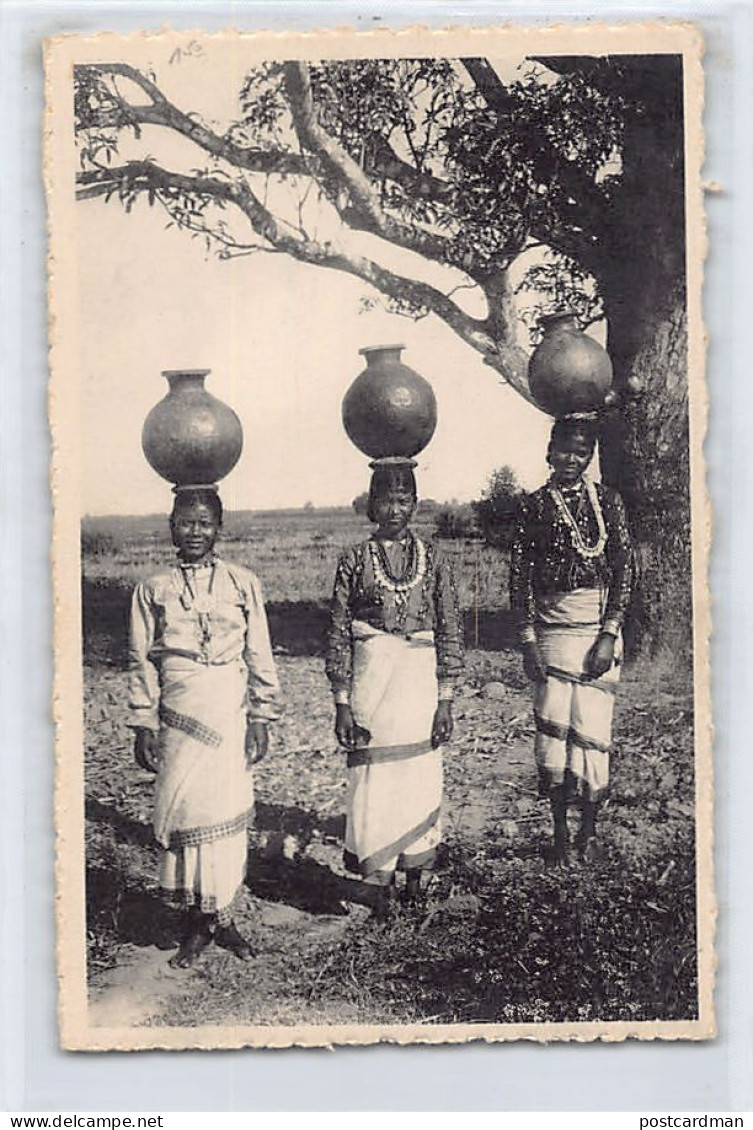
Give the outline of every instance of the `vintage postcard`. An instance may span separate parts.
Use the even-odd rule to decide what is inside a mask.
[[[46,44],[45,172],[48,207],[56,622],[57,908],[61,1044],[68,1049],[218,1048],[526,1040],[706,1039],[713,1036],[714,924],[708,567],[710,523],[701,452],[706,424],[702,295],[702,38],[691,25],[651,24],[530,29],[517,27],[292,34],[170,32],[57,37]]]

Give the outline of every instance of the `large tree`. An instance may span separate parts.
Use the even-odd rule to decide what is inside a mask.
[[[223,257],[271,251],[359,277],[400,312],[417,317],[431,312],[448,325],[516,390],[528,398],[526,349],[520,342],[517,290],[534,289],[541,303],[574,304],[586,322],[605,316],[618,400],[605,419],[602,447],[603,476],[624,493],[639,535],[657,540],[672,512],[687,550],[688,476],[682,62],[681,56],[607,56],[532,59],[506,82],[488,60],[364,60],[309,65],[298,61],[272,63],[250,70],[239,92],[238,117],[218,128],[200,115],[198,105],[181,108],[168,98],[154,76],[117,61],[76,67],[76,126],[81,152],[78,197],[119,199],[128,211],[140,196],[167,209],[171,222],[202,237]],[[149,153],[159,152],[160,132],[181,136],[194,152],[188,167],[170,168]],[[384,261],[387,244],[409,251],[416,270],[396,270]],[[455,268],[446,288],[429,281],[421,261]],[[469,290],[483,297],[480,312],[469,313]]]

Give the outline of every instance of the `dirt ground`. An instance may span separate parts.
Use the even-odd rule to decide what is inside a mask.
[[[248,965],[212,945],[190,971],[172,971],[167,963],[181,933],[181,918],[163,904],[156,885],[158,857],[150,825],[153,777],[134,766],[127,710],[127,609],[134,582],[173,559],[163,518],[90,520],[85,529],[83,593],[88,980],[93,1023],[104,1025],[293,1024],[611,1019],[688,1019],[696,1014],[694,803],[692,681],[687,656],[670,654],[636,659],[626,667],[617,701],[611,796],[601,817],[601,857],[591,864],[555,869],[547,858],[550,820],[546,804],[537,799],[532,754],[534,730],[529,688],[517,653],[506,601],[507,565],[503,555],[474,541],[442,543],[453,558],[465,617],[468,668],[455,703],[455,734],[445,753],[444,845],[424,903],[417,911],[401,910],[386,929],[372,923],[363,888],[342,867],[346,767],[332,731],[333,714],[322,654],[327,598],[338,550],[365,534],[365,522],[346,511],[229,516],[222,553],[255,569],[263,579],[273,643],[286,701],[285,715],[273,732],[269,756],[256,768],[256,819],[249,836],[248,875],[236,918],[256,949]]]
[[[87,832],[89,849],[90,987],[93,1023],[108,1026],[208,1023],[269,1024],[426,1019],[423,1001],[412,1000],[409,984],[387,1001],[365,989],[356,972],[351,987],[331,984],[330,962],[339,968],[354,932],[384,945],[363,901],[363,889],[342,869],[344,758],[333,739],[331,703],[320,658],[277,656],[287,700],[286,716],[275,730],[271,752],[256,770],[257,815],[251,836],[247,888],[241,899],[237,920],[252,940],[257,956],[248,966],[211,947],[192,971],[173,971],[166,963],[181,928],[176,914],[162,907],[155,884],[157,859],[149,823],[153,779],[133,766],[126,722],[124,673],[101,668],[87,670]],[[546,805],[536,799],[531,753],[534,730],[529,698],[514,655],[470,651],[468,679],[455,705],[456,734],[446,753],[445,860],[432,881],[428,902],[418,917],[406,913],[391,930],[411,934],[438,933],[454,914],[465,928],[515,884],[522,884],[532,905],[546,906],[546,883],[582,898],[595,878],[574,862],[565,877],[554,872],[545,858],[550,823]],[[615,787],[601,824],[607,863],[592,866],[619,868],[620,857],[630,857],[632,873],[675,869],[677,843],[686,839],[692,819],[692,745],[688,742],[689,696],[629,672],[622,689],[614,764]],[[674,908],[657,900],[643,911],[660,923]],[[517,974],[537,980],[519,952]]]

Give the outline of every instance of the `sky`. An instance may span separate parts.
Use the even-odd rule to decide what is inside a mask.
[[[402,341],[404,361],[432,383],[438,402],[438,428],[430,444],[418,457],[418,490],[422,497],[465,500],[479,497],[493,470],[507,463],[529,489],[546,477],[544,456],[550,421],[503,383],[478,355],[433,315],[417,322],[377,309],[362,311],[362,299],[375,296],[367,285],[340,272],[307,266],[275,253],[220,262],[184,232],[166,228],[167,214],[141,200],[128,216],[116,202],[82,201],[76,207],[78,342],[80,388],[82,513],[151,513],[169,507],[171,489],[146,463],[139,440],[147,411],[167,392],[162,369],[210,368],[206,388],[235,408],[244,427],[244,453],[220,489],[227,507],[247,509],[348,504],[368,486],[368,460],[348,441],[341,424],[341,402],[346,390],[364,366],[359,348]],[[169,97],[219,123],[232,117],[244,61],[201,57],[168,66],[156,61],[157,76]],[[174,168],[196,159],[181,140],[174,144],[164,130],[144,129],[143,149]],[[380,260],[396,269],[409,269],[414,257],[380,242]],[[428,266],[423,277],[450,286],[453,280],[444,267]]]

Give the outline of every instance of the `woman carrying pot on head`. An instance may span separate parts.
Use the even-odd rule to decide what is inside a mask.
[[[406,900],[413,903],[420,894],[421,871],[431,867],[440,839],[440,811],[442,796],[442,746],[451,737],[453,686],[463,669],[462,626],[450,565],[409,529],[417,499],[412,460],[389,459],[373,462],[368,515],[377,528],[371,537],[343,553],[338,564],[332,600],[326,667],[335,701],[335,734],[347,751],[348,785],[345,866],[373,886],[376,916],[386,916],[395,897],[396,870],[406,870]]]
[[[137,764],[155,773],[154,832],[161,849],[160,883],[167,896],[188,910],[186,937],[169,964],[189,967],[212,940],[245,961],[252,957],[252,949],[233,922],[233,904],[246,876],[247,824],[254,804],[251,765],[267,752],[269,723],[279,716],[279,692],[260,584],[253,572],[222,560],[214,551],[222,520],[222,504],[215,488],[178,488],[169,526],[178,557],[175,566],[137,585],[132,604],[130,643],[130,698]]]
[[[547,456],[552,476],[542,488],[525,497],[519,508],[512,549],[510,581],[511,605],[518,619],[526,673],[533,682],[536,730],[535,749],[540,795],[549,797],[553,813],[555,859],[562,863],[568,855],[567,807],[571,801],[580,803],[581,821],[575,843],[582,857],[590,855],[595,834],[598,808],[608,789],[612,715],[622,656],[621,629],[631,596],[633,577],[633,554],[622,500],[616,492],[583,476],[596,450],[596,416],[584,415],[558,419],[553,426]]]

